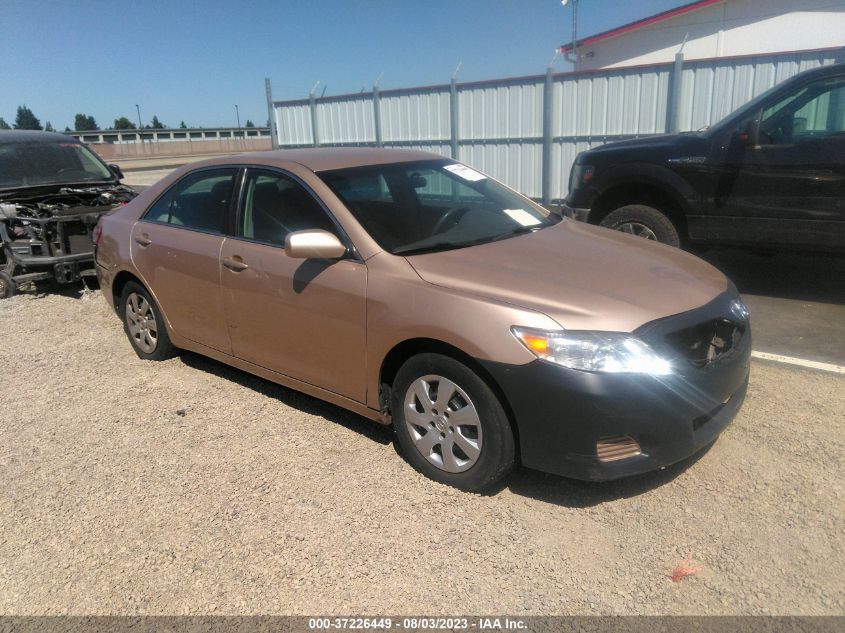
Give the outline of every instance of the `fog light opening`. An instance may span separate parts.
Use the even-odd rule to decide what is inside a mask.
[[[600,462],[611,462],[631,458],[642,454],[641,448],[637,441],[629,436],[611,436],[599,440],[596,444],[597,455]]]

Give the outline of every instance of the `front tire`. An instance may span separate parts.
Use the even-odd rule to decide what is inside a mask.
[[[488,385],[476,374],[463,364],[447,356],[426,353],[415,356],[404,363],[394,380],[392,392],[392,417],[397,440],[407,461],[416,469],[433,480],[467,491],[482,491],[502,481],[515,466],[516,454],[514,434],[507,416],[499,400]]]
[[[639,204],[632,204],[618,208],[610,213],[600,222],[601,226],[617,230],[646,239],[660,242],[675,247],[680,247],[681,243],[680,237],[677,229],[669,217],[660,210],[650,206]]]
[[[124,288],[121,297],[121,313],[125,331],[135,352],[141,359],[159,361],[168,359],[174,355],[175,349],[169,338],[162,314],[156,303],[147,290],[137,283],[129,281]]]

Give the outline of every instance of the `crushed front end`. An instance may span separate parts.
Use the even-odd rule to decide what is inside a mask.
[[[95,276],[93,231],[101,215],[129,201],[138,194],[124,185],[55,188],[51,191],[24,191],[0,198],[0,239],[2,246],[0,257],[0,298],[12,295],[19,284],[51,279],[61,284],[77,281],[84,276]]]

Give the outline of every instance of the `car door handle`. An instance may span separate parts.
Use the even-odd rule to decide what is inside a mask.
[[[152,241],[146,233],[139,235],[135,236],[135,241],[140,245],[145,247],[151,245]]]
[[[230,258],[223,258],[222,263],[226,267],[234,272],[240,272],[249,268],[248,264],[247,264],[238,256],[234,256]]]

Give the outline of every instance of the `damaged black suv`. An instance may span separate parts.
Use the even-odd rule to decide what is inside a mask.
[[[95,154],[74,138],[58,133],[22,131],[0,131],[0,256],[0,299],[14,295],[19,284],[50,279],[60,283],[70,283],[95,274],[93,232],[100,216],[117,206],[126,203],[137,195],[135,191],[120,184],[122,173],[117,165],[107,165]]]

